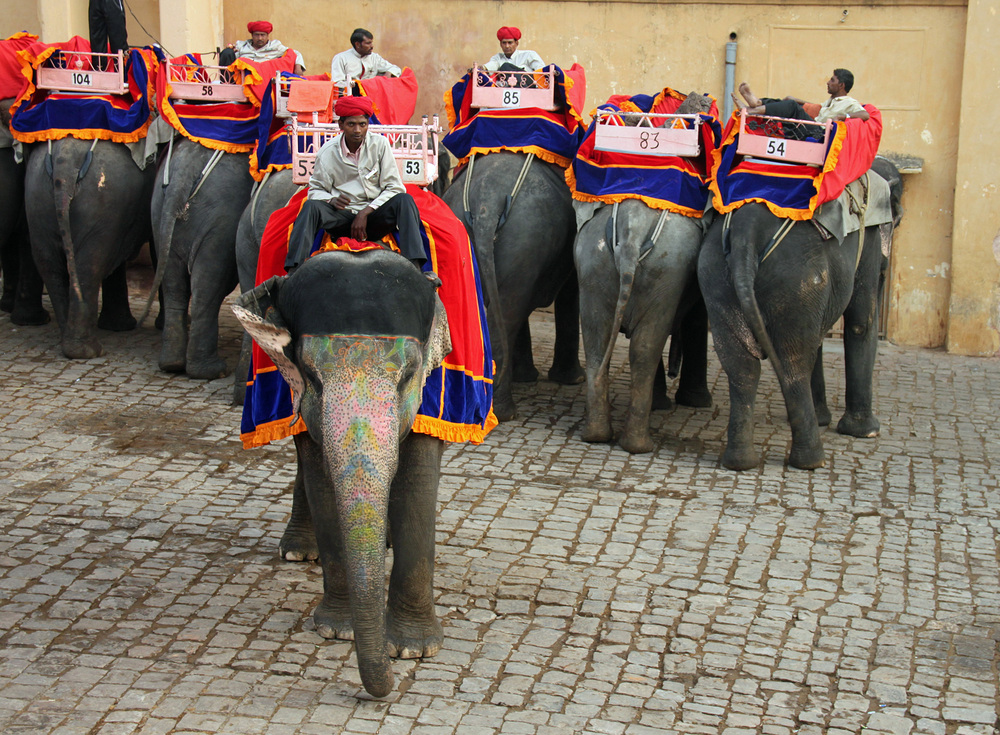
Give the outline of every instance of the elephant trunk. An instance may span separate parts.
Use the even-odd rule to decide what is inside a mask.
[[[398,464],[399,418],[392,392],[366,391],[370,403],[362,411],[345,411],[344,396],[325,385],[323,400],[323,447],[324,459],[333,484],[338,515],[356,651],[361,679],[366,691],[374,697],[387,696],[393,689],[394,681],[387,649],[385,622],[385,571],[388,503],[389,491]]]
[[[723,232],[723,247],[741,310],[749,328],[765,357],[770,357],[772,365],[781,383],[785,384],[785,377],[779,360],[775,359],[776,354],[756,298],[755,287],[759,264],[758,246],[767,244],[770,238],[760,226],[761,221],[773,221],[774,217],[764,217],[762,212],[754,210],[754,205],[747,205],[734,213],[732,227],[726,227]]]

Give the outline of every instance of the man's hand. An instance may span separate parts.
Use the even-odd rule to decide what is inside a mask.
[[[351,235],[353,239],[363,241],[367,239],[367,217],[373,210],[369,207],[367,207],[358,213],[352,223],[351,230]]]
[[[350,203],[350,198],[345,194],[341,194],[335,199],[331,200],[331,204],[335,209],[340,210],[346,209]]]

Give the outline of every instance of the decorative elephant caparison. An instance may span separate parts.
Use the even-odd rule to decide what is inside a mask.
[[[561,167],[535,159],[523,174],[527,153],[499,152],[476,157],[467,191],[468,215],[466,211],[466,179],[469,175],[469,165],[460,171],[442,198],[469,230],[478,261],[497,372],[494,379],[494,412],[500,421],[512,419],[517,411],[511,391],[511,380],[533,380],[537,374],[530,360],[530,334],[527,321],[532,311],[555,302],[556,333],[553,364],[548,374],[550,379],[567,385],[583,382],[583,370],[579,363],[579,322],[577,281],[572,259],[576,222],[570,193]],[[508,201],[522,173],[523,178],[513,202]]]
[[[653,208],[636,199],[627,199],[619,204],[602,206],[582,227],[576,241],[575,252],[580,291],[580,310],[587,371],[587,413],[582,436],[585,441],[604,442],[612,440],[609,398],[609,363],[619,329],[629,337],[631,388],[625,428],[618,440],[622,447],[632,453],[650,452],[654,447],[649,431],[649,416],[653,397],[654,377],[668,336],[683,315],[697,304],[696,263],[704,232],[701,220]],[[686,352],[683,376],[677,401],[690,405],[712,405],[705,378],[705,349]]]
[[[35,143],[28,148],[25,181],[25,202],[33,256],[50,297],[61,332],[63,353],[70,358],[93,358],[104,352],[95,332],[97,327],[117,331],[134,329],[136,322],[129,307],[125,265],[151,237],[149,204],[154,171],[151,165],[142,170],[134,163],[127,145],[101,140],[80,140],[68,137],[49,143]],[[104,305],[98,317],[98,293]]]
[[[318,633],[325,638],[354,639],[362,682],[372,696],[386,696],[394,687],[389,656],[412,658],[435,655],[444,638],[434,607],[433,586],[436,498],[444,442],[436,438],[410,432],[422,395],[424,380],[451,349],[447,319],[435,291],[436,276],[426,277],[402,256],[388,251],[374,250],[356,254],[333,252],[315,255],[288,276],[276,277],[240,297],[234,310],[248,331],[275,362],[292,387],[296,405],[309,431],[295,435],[301,481],[296,483],[292,516],[310,515],[316,540],[305,538],[302,545],[317,544],[324,573],[324,597],[314,613]],[[394,555],[387,605],[384,578],[387,532],[391,532]],[[293,528],[291,533],[310,536],[308,528]]]
[[[754,407],[762,357],[769,357],[781,387],[792,432],[792,445],[787,463],[800,469],[820,468],[825,461],[813,391],[814,369],[825,335],[843,315],[846,374],[846,409],[836,428],[839,433],[857,437],[875,437],[881,427],[872,410],[872,379],[877,348],[879,285],[884,262],[879,221],[869,214],[864,233],[850,233],[841,244],[835,236],[825,241],[811,222],[796,222],[779,245],[764,258],[783,219],[776,217],[762,204],[748,202],[733,212],[728,230],[724,217],[718,217],[706,236],[698,262],[698,275],[712,327],[714,344],[729,381],[730,409],[727,446],[721,461],[728,469],[743,470],[756,466],[760,459],[753,446]],[[871,176],[871,188],[883,187],[888,202],[888,185],[879,176]]]
[[[195,379],[215,379],[227,374],[226,360],[218,354],[218,316],[222,302],[238,283],[234,243],[241,214],[249,199],[253,180],[249,172],[249,154],[216,151],[184,138],[178,138],[169,157],[162,158],[152,196],[151,210],[158,268],[149,302],[162,282],[164,322],[159,363],[160,369],[169,372],[183,372]]]

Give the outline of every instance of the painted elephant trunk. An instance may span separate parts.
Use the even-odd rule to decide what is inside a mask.
[[[385,696],[393,690],[394,682],[386,641],[385,606],[386,517],[390,487],[398,464],[399,421],[395,400],[395,386],[385,386],[383,391],[372,385],[362,385],[366,379],[353,376],[357,379],[345,381],[344,390],[324,382],[323,407],[323,456],[333,485],[339,523],[355,645],[361,679],[366,691],[377,697]],[[364,412],[344,409],[358,401],[360,394],[368,405]]]

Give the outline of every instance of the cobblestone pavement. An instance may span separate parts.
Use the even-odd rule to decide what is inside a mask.
[[[828,466],[810,473],[782,466],[790,437],[773,374],[765,367],[756,434],[765,456],[760,469],[738,474],[720,468],[728,403],[724,375],[712,359],[713,410],[676,409],[654,415],[655,453],[631,456],[615,446],[582,444],[583,390],[546,383],[518,387],[520,418],[495,430],[484,445],[449,447],[439,494],[437,600],[447,639],[433,659],[394,662],[398,690],[381,702],[363,695],[350,643],[321,640],[310,619],[322,586],[317,566],[280,562],[275,549],[288,513],[295,460],[289,443],[245,452],[238,442],[239,410],[230,406],[231,381],[199,382],[157,371],[158,334],[149,326],[129,334],[104,334],[106,356],[84,362],[62,359],[56,327],[16,328],[0,317],[0,396],[0,732],[109,735],[174,733],[597,734],[700,733],[724,735],[854,733],[997,734],[1000,594],[998,555],[1000,362],[882,344],[876,377],[881,437],[863,441],[825,432]],[[843,404],[841,356],[831,341],[826,354],[835,420]],[[627,389],[626,342],[621,339],[614,365],[618,427]],[[223,317],[222,347],[233,361],[241,332],[228,310]],[[539,365],[546,364],[551,315],[534,316]]]

